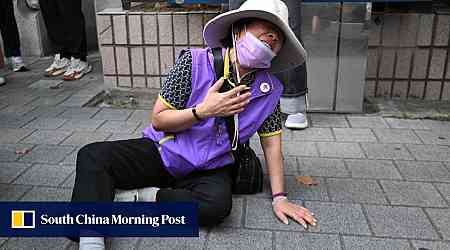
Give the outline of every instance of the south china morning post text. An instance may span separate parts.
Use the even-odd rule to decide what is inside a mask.
[[[154,217],[150,216],[143,215],[139,216],[125,216],[121,214],[114,214],[108,217],[104,216],[97,216],[94,214],[89,215],[87,214],[81,214],[74,216],[67,214],[63,216],[55,217],[50,216],[47,214],[42,214],[40,218],[41,222],[40,221],[41,225],[72,225],[76,224],[81,225],[149,225],[153,227],[157,227],[168,224],[171,225],[186,225],[186,216],[174,217],[166,214],[159,216]]]
[[[137,202],[81,203],[59,202],[0,202],[0,216],[7,219],[0,219],[0,237],[67,237],[92,236],[119,237],[199,237],[198,214],[198,205],[194,203],[169,203]]]

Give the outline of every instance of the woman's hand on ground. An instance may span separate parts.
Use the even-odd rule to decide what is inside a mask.
[[[289,201],[286,199],[277,201],[273,205],[273,210],[276,215],[283,223],[288,224],[288,217],[290,217],[306,228],[307,228],[307,224],[316,225],[317,221],[314,217],[314,214],[310,212],[307,208],[302,207]]]
[[[251,93],[248,91],[245,94],[237,95],[243,91],[248,90],[247,86],[243,85],[238,86],[226,92],[221,93],[219,92],[224,82],[224,78],[221,78],[209,89],[207,94],[203,101],[197,106],[196,110],[201,119],[205,118],[214,117],[224,117],[232,115],[239,113],[243,111],[250,100]]]

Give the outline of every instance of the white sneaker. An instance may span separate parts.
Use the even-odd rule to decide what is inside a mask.
[[[2,86],[6,84],[6,79],[4,77],[0,77],[0,86]]]
[[[64,74],[64,80],[68,81],[77,80],[81,78],[92,70],[92,66],[90,65],[86,62],[79,59],[71,58],[70,64],[67,70]]]
[[[152,202],[156,201],[156,195],[159,190],[159,188],[155,187],[147,187],[145,188],[129,190],[124,190],[116,189],[115,192],[115,196],[114,201],[119,202]]]
[[[14,72],[22,72],[27,71],[27,68],[26,68],[24,63],[22,57],[12,57],[11,60],[11,65]]]
[[[66,72],[67,69],[70,63],[70,60],[66,58],[61,58],[60,54],[56,54],[53,62],[45,71],[45,75],[48,76],[52,77],[54,76],[58,76]]]
[[[297,113],[297,114],[288,115],[287,119],[285,123],[285,127],[292,129],[304,129],[308,127],[308,121],[305,114],[301,113]]]

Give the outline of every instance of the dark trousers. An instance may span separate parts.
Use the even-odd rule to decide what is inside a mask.
[[[114,200],[114,189],[121,189],[125,190],[148,187],[159,187],[160,189],[157,193],[157,202],[196,202],[199,206],[199,225],[204,226],[210,226],[220,223],[231,212],[232,196],[232,190],[231,167],[227,166],[219,169],[195,172],[183,178],[175,178],[166,171],[157,148],[151,140],[145,138],[108,142],[99,142],[87,145],[80,149],[77,155],[76,176],[72,196],[72,202],[110,202]]]
[[[83,16],[82,9],[81,0],[39,0],[41,10],[49,37],[53,44],[56,53],[60,53],[62,57],[68,58],[72,57],[86,61],[87,47],[84,14]]]
[[[0,31],[3,39],[5,56],[8,57],[13,57],[21,56],[20,45],[20,40],[16,20],[14,15],[13,0],[0,0]]]

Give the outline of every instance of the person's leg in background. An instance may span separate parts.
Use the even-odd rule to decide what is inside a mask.
[[[66,40],[66,34],[64,22],[60,9],[60,5],[65,3],[67,1],[53,0],[39,0],[39,3],[49,39],[52,43],[55,56],[52,63],[45,71],[46,76],[52,77],[61,75],[65,73],[70,63],[71,56],[66,47],[65,48]]]
[[[277,75],[285,84],[284,91],[281,100],[281,106],[282,112],[287,113],[288,115],[285,125],[287,128],[300,129],[308,128],[308,121],[306,115],[307,101],[306,97],[307,93],[307,74],[306,61],[303,65],[283,73],[277,74]],[[283,0],[288,7],[289,13],[289,24],[297,37],[301,42],[301,31],[302,19],[301,10],[302,0]]]
[[[229,9],[231,10],[239,8],[242,3],[246,1],[244,0],[229,0]]]
[[[66,47],[73,58],[68,69],[64,75],[64,80],[70,81],[73,80],[77,80],[81,78],[92,70],[92,66],[88,64],[86,57],[87,57],[87,45],[85,25],[85,19],[82,10],[82,0],[66,0],[59,3],[62,18],[64,19],[66,35]]]
[[[16,72],[27,71],[21,55],[20,44],[20,39],[16,21],[14,13],[13,0],[2,0],[0,3],[0,31],[3,39],[5,56],[11,64],[11,68]]]

